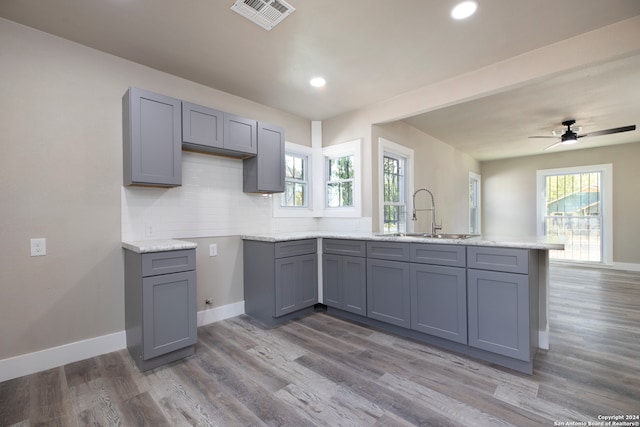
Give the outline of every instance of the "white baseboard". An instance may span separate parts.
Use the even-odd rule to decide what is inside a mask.
[[[126,347],[126,333],[123,331],[63,345],[6,359],[0,360],[0,382],[5,381],[82,360],[122,349]]]
[[[75,342],[51,348],[6,359],[0,360],[0,382],[1,382],[53,368],[126,348],[126,334],[124,330],[115,333]],[[197,313],[197,325],[201,326],[244,314],[244,301],[230,304]]]
[[[619,270],[630,271],[640,272],[640,264],[634,263],[623,263],[615,262],[612,264],[612,268]]]
[[[538,348],[546,350],[549,350],[549,331],[548,329],[544,331],[540,330],[538,332]]]
[[[197,325],[202,326],[217,322],[226,319],[234,317],[245,313],[244,300],[239,302],[230,304],[198,312],[197,319]]]

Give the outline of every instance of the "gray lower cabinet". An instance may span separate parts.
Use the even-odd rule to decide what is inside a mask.
[[[182,145],[184,149],[241,158],[251,157],[257,154],[257,121],[184,101],[182,101]]]
[[[243,191],[247,193],[275,193],[284,192],[285,168],[285,143],[284,128],[262,122],[258,122],[258,130],[257,155],[243,160]]]
[[[411,273],[411,329],[463,344],[467,344],[467,301],[466,278],[466,250],[465,246],[455,245],[412,243],[410,247]]]
[[[467,305],[466,272],[465,268],[411,263],[411,329],[467,345]]]
[[[367,314],[366,260],[366,246],[364,241],[334,239],[323,239],[323,301],[325,305],[364,316]]]
[[[410,278],[410,263],[393,261],[367,258],[367,317],[407,328],[411,327]]]
[[[180,186],[182,182],[181,155],[181,101],[170,97],[135,88],[130,88],[122,98],[123,110],[123,184],[167,187]]]
[[[537,345],[538,281],[534,273],[529,274],[529,263],[536,261],[535,252],[522,249],[496,248],[476,248],[468,247],[469,268],[467,272],[468,316],[468,337],[470,346],[528,362],[532,360]]]
[[[244,265],[244,288],[245,312],[250,315],[268,324],[277,323],[278,318],[291,314],[303,309],[314,306],[318,301],[317,284],[317,243],[315,238],[277,243],[247,240],[243,241]]]
[[[125,323],[127,347],[140,371],[145,371],[179,359],[194,354],[197,340],[196,295],[195,249],[140,254],[125,249]]]

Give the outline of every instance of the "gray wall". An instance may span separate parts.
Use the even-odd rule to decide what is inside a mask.
[[[637,216],[640,211],[640,192],[637,187],[640,180],[640,142],[608,147],[563,151],[557,151],[543,155],[503,160],[481,162],[483,209],[483,232],[489,234],[515,234],[536,235],[536,171],[540,170],[612,163],[613,167],[613,263],[623,263],[640,264],[640,252],[638,244],[640,240],[640,224]]]

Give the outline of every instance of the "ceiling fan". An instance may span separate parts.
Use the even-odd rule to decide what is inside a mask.
[[[578,142],[578,138],[598,136],[630,131],[634,131],[637,125],[633,125],[603,130],[584,134],[579,134],[573,131],[571,127],[575,124],[575,120],[572,119],[561,122],[567,129],[560,137],[561,140],[545,148],[545,151],[560,145],[570,145]],[[553,136],[531,136],[528,138],[556,138],[559,136],[555,135]]]

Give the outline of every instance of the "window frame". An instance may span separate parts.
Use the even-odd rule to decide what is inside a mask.
[[[282,206],[282,200],[284,193],[274,194],[272,198],[272,216],[275,218],[304,218],[315,217],[313,207],[316,202],[314,199],[313,185],[314,181],[314,170],[313,166],[314,162],[314,150],[310,147],[285,141],[285,152],[299,156],[305,156],[307,159],[307,207],[302,207]]]
[[[408,147],[393,142],[381,137],[378,140],[378,230],[384,233],[384,156],[404,159],[404,201],[405,205],[404,214],[404,222],[405,230],[401,232],[413,232],[413,221],[409,221],[408,213],[410,209],[408,205],[410,197],[414,190],[413,174],[414,166],[414,150]]]
[[[310,182],[310,156],[306,154],[285,150],[285,191],[280,196],[280,207],[286,209],[307,209],[309,206],[310,193],[311,189]],[[304,185],[303,202],[302,206],[294,205],[284,205],[287,183],[291,183]],[[287,177],[286,170],[286,157],[289,156],[302,160],[302,166],[303,174],[302,179],[291,178]]]
[[[482,217],[481,213],[482,209],[482,202],[481,179],[481,175],[470,171],[469,174],[469,233],[474,234],[482,234]],[[472,210],[471,189],[473,181],[477,182],[477,190],[475,194],[477,204],[475,214],[475,221],[477,224],[477,230],[472,230],[472,222],[474,215],[474,211]]]
[[[361,211],[361,139],[358,139],[322,148],[324,168],[323,195],[323,217],[361,217]],[[329,159],[342,158],[340,157],[353,156],[353,179],[352,196],[353,206],[328,207],[328,199],[327,201],[329,179],[328,172],[328,167]]]
[[[545,198],[546,192],[546,177],[552,175],[566,175],[601,172],[601,227],[602,231],[601,240],[601,262],[585,262],[565,260],[552,260],[555,262],[600,265],[613,265],[613,259],[612,253],[613,245],[613,226],[612,222],[613,200],[613,164],[599,164],[582,166],[539,170],[536,171],[537,210],[536,216],[537,228],[537,235],[540,237],[545,237],[544,217],[546,216],[546,202]]]

